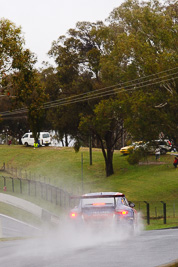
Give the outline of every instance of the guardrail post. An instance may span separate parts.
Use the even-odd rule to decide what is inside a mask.
[[[163,221],[165,225],[166,223],[166,203],[163,201],[160,202],[163,204]]]
[[[150,210],[149,203],[147,201],[143,201],[146,203],[147,213],[147,223],[149,226],[150,222]]]

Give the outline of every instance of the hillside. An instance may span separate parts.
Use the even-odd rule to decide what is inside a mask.
[[[34,150],[32,147],[14,146],[10,146],[0,145],[0,169],[5,161],[6,167],[16,169],[17,175],[20,171],[24,175],[30,175],[31,179],[40,179],[57,186],[66,189],[75,193],[80,193],[81,189],[82,174],[81,153],[83,153],[83,174],[84,192],[97,191],[119,191],[125,193],[128,198],[137,201],[145,201],[173,200],[177,199],[178,193],[178,171],[174,169],[172,164],[173,160],[173,156],[169,155],[162,155],[160,163],[155,162],[154,156],[150,156],[148,159],[148,164],[145,163],[134,166],[128,164],[126,156],[122,156],[119,151],[115,151],[113,160],[114,164],[114,175],[105,178],[104,160],[100,149],[93,149],[93,165],[90,167],[89,160],[89,148],[82,148],[80,152],[76,153],[72,148],[64,148],[42,147]]]

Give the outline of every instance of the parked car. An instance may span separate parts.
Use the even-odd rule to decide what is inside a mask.
[[[141,145],[139,144],[143,144],[143,142],[141,141],[137,141],[139,142],[134,142],[134,143],[128,146],[123,147],[120,149],[120,153],[123,155],[127,155],[130,154],[130,153],[135,147]]]
[[[117,192],[99,192],[97,193],[93,193],[85,194],[79,197],[72,197],[79,199],[79,204],[73,208],[70,212],[70,219],[78,225],[90,225],[101,224],[101,226],[104,224],[108,225],[112,224],[116,225],[130,226],[132,230],[137,224],[137,213],[134,207],[134,203],[128,201],[123,193]]]
[[[160,148],[160,152],[161,154],[165,154],[170,151],[171,151],[172,147],[172,145],[170,141],[166,139],[167,140],[157,140],[149,141],[149,142],[137,145],[136,145],[134,149],[137,149],[141,147],[145,149],[148,153],[153,154],[155,153],[156,146]]]
[[[50,134],[47,132],[40,132],[39,135],[39,145],[43,146],[41,145],[49,146],[47,145],[51,144],[51,141]],[[25,133],[22,138],[21,140],[23,145],[28,146],[33,146],[34,144],[34,138],[32,132],[28,132],[30,133]]]

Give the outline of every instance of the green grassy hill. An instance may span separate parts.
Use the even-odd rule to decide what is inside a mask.
[[[173,200],[178,198],[178,169],[175,169],[172,164],[174,156],[168,155],[161,156],[160,164],[156,162],[154,156],[150,156],[148,159],[148,164],[144,164],[132,166],[127,163],[127,156],[120,155],[119,151],[115,151],[114,156],[114,175],[106,178],[105,173],[105,163],[100,149],[93,149],[93,165],[90,167],[89,160],[89,150],[86,148],[82,148],[78,154],[71,148],[63,148],[43,147],[36,149],[31,148],[33,147],[13,146],[0,145],[0,169],[4,162],[10,168],[17,168],[17,174],[21,171],[25,178],[25,175],[30,175],[34,179],[45,179],[45,181],[55,185],[70,190],[68,191],[80,192],[81,186],[81,179],[82,175],[81,166],[81,153],[83,153],[83,170],[84,192],[97,191],[119,191],[125,193],[128,198],[137,201],[145,201]]]
[[[127,163],[127,156],[122,156],[119,151],[115,151],[113,161],[115,174],[107,178],[105,175],[105,166],[103,157],[100,149],[93,149],[93,163],[90,167],[89,156],[89,148],[82,148],[78,154],[71,148],[65,148],[43,147],[36,149],[31,147],[15,146],[10,146],[0,145],[0,170],[5,162],[6,168],[16,176],[31,179],[43,181],[64,189],[73,194],[81,194],[82,184],[82,171],[81,156],[83,153],[83,177],[84,193],[102,191],[116,191],[123,192],[129,200],[135,202],[137,211],[141,210],[142,214],[146,215],[146,206],[144,201],[150,202],[150,209],[151,225],[147,226],[147,229],[151,229],[164,228],[163,219],[163,205],[160,201],[165,201],[167,205],[167,222],[166,227],[178,226],[178,170],[173,167],[173,162],[174,156],[170,155],[165,155],[161,156],[160,162],[157,163],[154,156],[149,156],[148,162],[142,162],[138,165],[132,166]],[[63,212],[60,207],[56,205],[39,198],[35,198],[26,194],[18,194],[16,189],[14,194],[11,190],[7,192],[16,196],[21,197],[57,214]],[[12,209],[8,212],[9,208],[2,209],[3,206],[1,202],[0,212],[10,215]],[[25,215],[15,209],[17,218],[21,218]],[[11,176],[8,172],[1,171],[0,176]],[[3,192],[3,179],[0,179],[0,192]]]

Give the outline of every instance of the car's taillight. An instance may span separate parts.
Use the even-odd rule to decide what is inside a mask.
[[[77,217],[77,213],[73,212],[71,212],[70,215],[71,218],[76,218]]]
[[[116,214],[121,215],[127,215],[128,213],[128,211],[124,210],[119,210],[121,211],[116,211]]]

